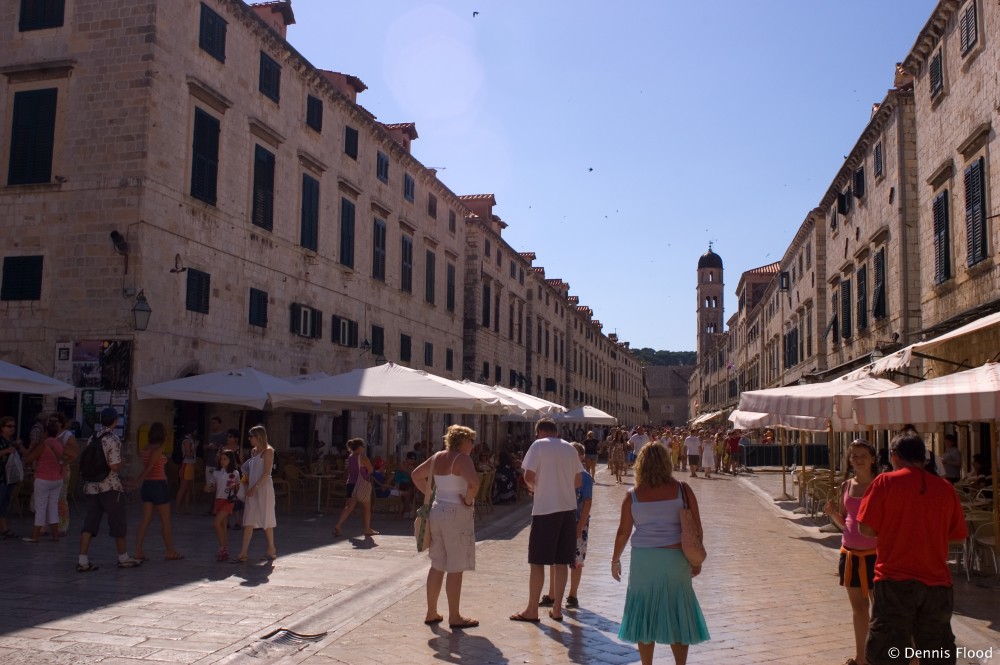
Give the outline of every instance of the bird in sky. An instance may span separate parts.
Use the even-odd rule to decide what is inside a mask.
[[[474,18],[478,16],[479,14],[479,12],[477,11],[473,11],[473,16]]]
[[[588,172],[593,172],[593,167],[589,167],[591,168],[588,168]]]

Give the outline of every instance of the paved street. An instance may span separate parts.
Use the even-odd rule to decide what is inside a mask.
[[[462,613],[480,618],[482,626],[462,632],[423,625],[426,558],[413,552],[409,523],[380,516],[375,526],[384,532],[372,541],[355,538],[332,542],[329,532],[333,517],[291,517],[279,512],[278,559],[275,565],[214,563],[214,538],[208,517],[184,515],[177,520],[178,547],[189,557],[183,562],[165,562],[155,523],[146,548],[151,560],[136,570],[116,570],[111,542],[105,536],[95,540],[90,554],[101,570],[87,575],[74,573],[76,539],[31,545],[13,539],[0,543],[0,596],[4,609],[0,625],[0,654],[7,665],[18,663],[134,663],[138,662],[363,664],[370,663],[638,663],[635,648],[616,638],[626,584],[613,582],[607,570],[620,502],[627,487],[616,487],[603,470],[598,474],[588,562],[580,592],[581,609],[566,611],[562,625],[545,617],[540,625],[512,623],[506,617],[525,605],[528,504],[499,507],[480,524],[476,572],[466,574]],[[808,520],[774,504],[770,495],[780,490],[780,477],[761,473],[752,478],[692,480],[706,523],[709,560],[695,584],[713,639],[691,649],[689,663],[841,664],[853,652],[848,602],[837,582],[833,536],[819,533]],[[1000,647],[998,590],[963,583],[958,588],[960,618],[954,622],[960,643],[972,648]],[[280,628],[324,636],[313,642],[261,637]],[[263,537],[257,534],[251,547],[252,559],[264,553]],[[657,662],[671,662],[668,648],[657,649]],[[27,532],[28,518],[13,519],[16,531]],[[360,519],[348,522],[347,535],[360,533]]]

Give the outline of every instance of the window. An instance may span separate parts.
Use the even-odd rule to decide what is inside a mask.
[[[978,36],[976,4],[976,0],[970,0],[964,9],[959,13],[960,41],[961,53],[964,55],[976,44]]]
[[[415,198],[415,182],[413,176],[407,173],[408,174],[404,174],[404,198],[408,201],[413,202]]]
[[[451,348],[446,349],[445,364],[445,369],[452,372],[454,364],[454,353]]]
[[[482,366],[482,372],[480,376],[480,380],[484,382],[488,380],[490,371],[490,365],[488,362],[484,362]]]
[[[339,345],[355,348],[358,346],[358,322],[334,315],[331,320],[332,326],[332,342]]]
[[[300,336],[310,338],[317,339],[322,337],[322,326],[323,316],[322,312],[311,307],[297,303],[293,303],[290,308],[291,312],[291,332]]]
[[[385,221],[375,217],[373,225],[373,251],[372,278],[385,283],[386,275],[386,225]]]
[[[217,193],[217,181],[220,121],[200,109],[195,108],[192,159],[191,196],[212,205],[216,205]]]
[[[933,202],[934,269],[934,284],[940,284],[951,278],[950,253],[950,229],[948,192],[946,189],[936,196]]]
[[[359,150],[358,130],[347,125],[345,128],[345,154],[356,160],[358,158]]]
[[[436,256],[434,252],[427,250],[426,253],[425,280],[425,301],[431,304],[435,304],[435,288]]]
[[[868,325],[867,292],[867,266],[863,265],[858,268],[856,280],[857,282],[856,307],[857,313],[857,328],[859,332],[867,329]]]
[[[41,299],[43,256],[17,256],[5,257],[3,262],[2,285],[0,289],[0,301],[33,301]]]
[[[855,197],[859,199],[863,198],[865,194],[865,173],[864,166],[861,166],[855,170],[853,174],[852,185],[852,190]]]
[[[190,267],[187,272],[186,305],[187,310],[204,314],[209,314],[210,286],[210,274]]]
[[[273,229],[274,187],[275,167],[275,158],[273,154],[259,145],[255,145],[252,211],[252,223],[269,231]]]
[[[306,125],[318,132],[322,132],[323,112],[323,104],[322,100],[309,94],[307,97],[306,112]]]
[[[380,151],[377,154],[377,158],[376,173],[379,180],[385,183],[388,183],[389,175],[389,157]]]
[[[446,308],[448,312],[454,312],[456,304],[456,268],[454,264],[448,263],[446,270]]]
[[[412,293],[413,254],[413,240],[411,236],[403,235],[401,241],[401,283],[400,287],[403,292]]]
[[[492,255],[492,244],[490,240],[486,238],[484,248],[484,253],[485,257],[490,258]]]
[[[500,384],[502,380],[502,368],[497,364],[494,369],[494,384]]]
[[[281,69],[277,62],[261,51],[260,56],[259,85],[259,91],[267,97],[271,99],[276,103],[280,101],[280,77]]]
[[[515,262],[512,259],[510,262],[510,276],[511,280],[516,278],[517,270]]]
[[[490,285],[484,283],[482,291],[483,297],[482,304],[481,325],[486,328],[490,327],[491,314],[492,308],[492,298]]]
[[[51,181],[56,114],[57,89],[51,88],[18,92],[14,95],[8,175],[8,185],[47,183]]]
[[[840,330],[838,314],[840,301],[838,291],[833,292],[831,304],[831,318],[828,331],[832,330],[833,336],[833,345],[837,346],[840,342]]]
[[[448,229],[450,233],[455,233],[457,225],[456,217],[456,213],[453,211],[449,211]]]
[[[412,357],[411,342],[411,336],[404,334],[400,334],[400,362],[410,362]]]
[[[250,288],[249,295],[249,324],[254,326],[265,327],[267,326],[268,293],[262,290]]]
[[[943,89],[943,75],[942,52],[939,48],[930,60],[929,69],[930,94],[932,98],[936,97]]]
[[[303,174],[302,183],[301,218],[301,234],[300,243],[302,247],[315,251],[318,249],[319,188],[319,182],[308,174]]]
[[[876,178],[883,176],[883,148],[882,143],[880,140],[875,146],[873,150],[873,170]]]
[[[227,22],[223,18],[203,3],[201,3],[199,39],[199,47],[204,51],[221,62],[225,62],[225,53]]]
[[[851,206],[851,190],[849,188],[837,194],[837,213],[844,215],[850,214]]]
[[[62,27],[64,23],[64,0],[21,0],[20,7],[19,31],[23,32],[51,28]]]
[[[342,198],[341,209],[340,252],[339,260],[342,265],[352,268],[354,267],[355,221],[355,204],[346,198]]]
[[[874,279],[872,314],[873,318],[877,320],[885,318],[888,314],[887,310],[886,285],[885,248],[881,247],[875,254],[873,259]]]
[[[437,215],[437,199],[435,195],[428,193],[427,212],[430,217],[436,219]]]
[[[375,356],[384,356],[384,327],[373,325],[371,331],[371,353]]]
[[[433,359],[433,344],[429,342],[425,342],[424,347],[424,365],[427,367],[433,367],[434,362]]]
[[[523,269],[519,269],[519,273],[518,278],[519,284],[522,285],[524,284],[525,274],[524,270]]]
[[[984,157],[980,157],[965,170],[964,177],[967,239],[967,260],[969,267],[984,260],[987,256],[987,244],[985,212],[986,208],[985,195],[985,186]]]

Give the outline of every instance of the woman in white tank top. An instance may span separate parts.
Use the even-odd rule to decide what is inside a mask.
[[[447,572],[446,592],[449,605],[449,624],[452,629],[472,628],[479,625],[478,620],[465,617],[460,613],[460,598],[464,570],[475,570],[474,504],[480,481],[470,454],[475,442],[476,432],[468,427],[451,425],[444,436],[445,450],[435,454],[415,469],[412,474],[413,485],[426,495],[433,492],[434,496],[429,519],[431,542],[429,553],[431,564],[427,579],[427,612],[424,624],[432,625],[444,620],[437,610],[438,599]],[[433,473],[433,491],[430,481]]]

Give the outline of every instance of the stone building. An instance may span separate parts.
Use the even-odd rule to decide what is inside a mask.
[[[484,210],[482,197],[458,197],[410,153],[418,134],[413,122],[383,123],[356,102],[367,86],[357,77],[315,67],[285,39],[295,17],[289,0],[249,6],[238,0],[135,2],[25,0],[0,7],[0,102],[4,126],[0,147],[6,178],[0,188],[0,239],[4,245],[1,307],[9,324],[0,331],[0,353],[5,359],[74,382],[82,391],[76,414],[87,418],[110,402],[128,413],[130,434],[149,421],[204,424],[208,411],[186,403],[134,402],[135,387],[208,371],[249,365],[278,376],[342,372],[388,360],[450,377],[519,385],[550,398],[570,396],[564,377],[553,392],[524,376],[558,377],[555,365],[530,370],[526,335],[514,344],[507,319],[498,331],[497,303],[508,320],[511,306],[527,320],[534,293],[563,298],[558,308],[568,309],[565,290],[550,286],[523,255],[498,242],[496,256],[472,261],[470,243],[498,237],[501,223]],[[311,442],[314,429],[336,440],[360,433],[381,440],[385,417],[346,412],[317,418],[307,414],[265,415],[279,446]],[[467,293],[469,269],[503,284],[490,307],[493,338],[480,337],[483,292]],[[565,363],[569,325],[558,310],[549,315],[551,363]],[[425,424],[393,415],[397,442],[420,436]],[[639,366],[625,361],[615,367],[638,383]],[[614,393],[607,379],[593,394],[608,403]],[[146,325],[135,326],[133,310],[152,309]],[[238,423],[238,412],[219,406],[228,427]],[[596,330],[602,345],[622,349]],[[519,277],[511,283],[508,261]],[[434,416],[438,429],[447,417]]]
[[[694,365],[679,365],[677,366],[647,366],[644,371],[644,377],[648,393],[649,413],[649,424],[655,427],[666,426],[670,427],[683,425],[689,418],[689,402],[688,387],[691,376],[695,369]]]

